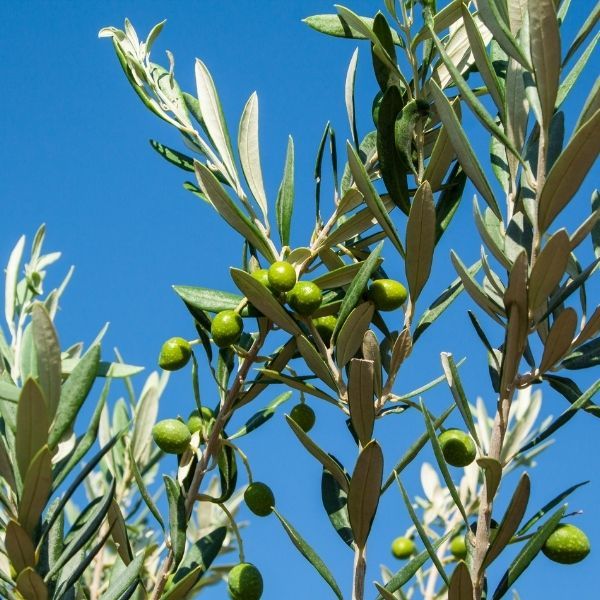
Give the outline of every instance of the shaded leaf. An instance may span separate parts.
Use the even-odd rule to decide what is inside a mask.
[[[185,499],[182,489],[176,481],[167,475],[163,475],[168,502],[169,510],[169,537],[174,563],[176,567],[180,564],[184,554],[186,542],[186,522]]]
[[[471,600],[473,596],[473,586],[468,568],[464,561],[459,561],[451,577],[448,592],[448,600]]]
[[[276,203],[276,211],[277,221],[281,242],[283,246],[288,246],[290,242],[290,231],[294,200],[294,147],[293,140],[290,135],[288,142],[285,163],[284,175],[279,190]]]
[[[244,436],[260,427],[269,420],[270,420],[275,413],[277,408],[292,396],[292,392],[285,392],[277,396],[267,407],[256,413],[235,433],[226,439],[231,440]]]
[[[567,308],[557,317],[549,331],[544,344],[544,350],[539,368],[540,374],[554,367],[568,351],[574,338],[577,326],[578,320],[576,311],[572,308]]]
[[[364,302],[355,307],[348,316],[340,330],[337,336],[336,345],[336,353],[338,366],[343,367],[354,357],[361,347],[364,335],[370,324],[373,318],[375,308],[373,302]]]
[[[145,551],[141,551],[125,569],[111,579],[109,589],[101,595],[101,600],[121,600],[123,596],[138,579],[144,564],[145,555]]]
[[[365,447],[371,439],[373,432],[375,416],[374,395],[374,380],[373,361],[358,359],[352,359],[350,363],[348,386],[348,404],[352,426],[358,437],[361,446]]]
[[[348,514],[356,545],[360,550],[365,547],[371,528],[372,522],[376,513],[379,502],[383,471],[383,455],[380,447],[375,440],[371,440],[360,452],[350,483],[348,494]]]
[[[321,494],[323,505],[334,528],[342,540],[351,548],[353,548],[354,539],[348,515],[347,502],[347,492],[342,489],[337,481],[330,471],[323,467],[321,486]]]
[[[40,518],[49,496],[52,484],[52,469],[50,452],[47,446],[43,446],[32,459],[23,481],[23,490],[19,504],[18,511],[18,520],[30,536],[32,536],[38,525]]]

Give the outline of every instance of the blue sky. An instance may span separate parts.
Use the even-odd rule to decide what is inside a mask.
[[[193,58],[201,57],[213,74],[233,131],[249,94],[256,89],[260,97],[262,159],[268,196],[274,200],[281,175],[288,132],[293,135],[296,147],[296,209],[298,225],[292,241],[300,246],[309,232],[313,193],[312,173],[316,149],[326,120],[331,120],[341,143],[349,135],[343,100],[344,73],[356,43],[320,36],[299,21],[307,15],[332,11],[330,2],[313,0],[301,2],[147,2],[5,2],[0,6],[4,93],[1,100],[0,191],[3,209],[0,221],[0,258],[4,261],[21,232],[31,237],[40,222],[48,225],[48,248],[64,251],[61,266],[54,269],[56,279],[73,263],[76,273],[64,300],[58,322],[64,346],[80,339],[90,342],[106,320],[111,322],[104,354],[117,345],[127,361],[153,368],[162,340],[173,335],[194,336],[190,318],[169,286],[179,283],[234,290],[226,269],[241,262],[240,238],[227,233],[216,215],[181,187],[185,175],[159,158],[148,145],[149,137],[178,146],[178,137],[142,106],[123,76],[109,42],[96,38],[99,28],[109,25],[121,26],[126,15],[142,35],[164,17],[169,20],[153,55],[158,60],[166,48],[175,53],[177,78],[185,89],[193,91]],[[320,469],[296,443],[282,418],[277,418],[242,445],[252,460],[256,477],[272,483],[281,510],[314,545],[347,591],[353,557],[329,526],[320,504]],[[399,383],[405,391],[440,374],[439,351],[470,357],[461,372],[471,400],[481,394],[491,407],[493,401],[484,355],[464,312],[471,304],[464,298],[453,307],[446,322],[426,334]],[[262,569],[267,583],[263,600],[329,597],[328,589],[295,551],[274,519],[255,520],[245,531],[248,558]],[[596,420],[580,414],[563,430],[557,444],[544,454],[533,476],[532,511],[569,485],[594,476],[599,445]],[[582,565],[557,567],[541,556],[517,586],[523,598],[569,598],[576,579],[581,599],[594,599],[596,551]],[[422,310],[454,277],[448,258],[451,246],[469,263],[478,258],[480,244],[471,216],[472,186],[468,186],[459,212],[438,252],[438,262],[420,305]],[[392,489],[385,495],[370,545],[368,582],[378,578],[378,565],[383,562],[397,569],[388,551],[390,541],[410,524],[399,494]],[[378,426],[388,469],[413,440],[422,423],[409,415],[386,419]],[[349,463],[353,451],[339,413],[313,403],[319,415],[314,438]],[[371,101],[375,88],[367,45],[360,49],[357,101],[359,129],[363,135],[371,129]],[[591,515],[599,505],[600,481],[595,480],[573,497],[570,507],[586,511],[576,522],[589,533],[593,545],[600,543],[600,522]],[[187,372],[174,374],[161,406],[161,417],[188,413],[193,403]],[[598,169],[588,178],[564,223],[572,230],[589,212],[589,198]],[[593,67],[572,93],[566,107],[567,136],[592,82]],[[573,2],[565,29],[569,41],[588,11],[584,2]],[[439,387],[424,398],[435,413],[450,403],[449,390]],[[566,407],[565,400],[547,390],[543,412],[557,414]],[[373,14],[380,3],[354,0],[348,5],[361,14]],[[474,123],[471,136],[478,152],[486,156],[486,138]],[[406,478],[410,493],[420,493],[415,468]],[[390,275],[402,277],[399,265],[388,250]],[[224,597],[224,588],[216,588],[201,596],[210,600]],[[517,481],[507,481],[500,510]],[[590,287],[590,305],[598,296],[598,283]],[[582,387],[593,381],[594,373],[581,376]],[[585,247],[583,261],[591,258],[591,248]],[[275,392],[259,401],[262,407]],[[213,393],[207,383],[205,397]]]

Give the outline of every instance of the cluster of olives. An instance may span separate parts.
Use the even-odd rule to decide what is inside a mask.
[[[187,424],[178,419],[165,419],[156,423],[152,430],[153,439],[160,449],[169,454],[182,454],[189,446],[191,440],[191,436],[196,432],[200,432],[201,441],[203,441],[203,433],[204,425],[214,419],[214,413],[209,407],[202,407],[201,413],[196,410],[192,411],[188,419]]]

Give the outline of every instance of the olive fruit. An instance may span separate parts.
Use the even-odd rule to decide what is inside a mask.
[[[324,316],[313,319],[313,323],[316,329],[323,340],[327,344],[329,344],[336,326],[337,321],[336,317],[332,315],[327,315],[329,316]]]
[[[259,269],[251,273],[251,276],[258,281],[263,285],[268,288],[270,288],[268,273],[268,269]]]
[[[251,512],[258,516],[263,517],[270,515],[275,505],[275,499],[271,488],[267,485],[261,482],[252,482],[246,489],[244,495],[244,499]]]
[[[460,560],[465,558],[467,555],[467,548],[466,544],[465,537],[461,535],[453,537],[450,543],[450,552],[455,558]]]
[[[320,307],[322,300],[322,294],[320,288],[314,283],[307,280],[302,282],[297,282],[287,296],[287,301],[292,308],[301,315],[308,316],[312,314]]]
[[[371,283],[368,289],[368,298],[374,303],[377,310],[384,311],[391,311],[396,309],[403,305],[408,296],[407,290],[400,282],[390,279],[377,279]]]
[[[260,600],[263,590],[263,580],[259,570],[252,563],[240,563],[229,570],[228,581],[228,591],[232,600]]]
[[[233,310],[225,310],[218,313],[214,318],[211,325],[211,333],[214,343],[221,348],[227,347],[237,342],[240,338],[243,328],[243,322],[238,313]]]
[[[406,537],[398,537],[392,541],[391,550],[393,556],[398,559],[407,559],[413,554],[415,550],[415,546],[414,542],[410,539]]]
[[[295,269],[290,263],[283,261],[276,261],[268,268],[268,279],[271,289],[277,292],[288,292],[293,288],[297,280]]]
[[[476,454],[476,449],[475,444],[471,437],[466,433],[458,429],[448,429],[439,435],[438,440],[442,450],[445,459],[448,464],[457,467],[464,467],[470,464],[475,460]]]
[[[590,553],[590,543],[588,538],[582,530],[571,524],[559,524],[543,545],[542,551],[546,557],[555,562],[563,564],[573,564],[581,561]]]
[[[176,454],[182,454],[189,446],[191,439],[191,434],[186,424],[176,419],[165,419],[155,424],[152,430],[153,439],[160,449],[167,453]]]
[[[172,371],[178,370],[182,368],[189,362],[192,352],[191,346],[188,341],[180,337],[172,337],[165,342],[161,349],[158,362],[160,367],[165,370]]]
[[[203,422],[209,421],[214,418],[214,414],[212,410],[208,407],[202,406],[201,416],[197,409],[191,412],[188,418],[187,425],[189,430],[192,434],[197,432],[202,429]]]
[[[294,406],[291,411],[290,414],[291,419],[306,433],[311,430],[315,423],[316,417],[312,408],[303,402]]]

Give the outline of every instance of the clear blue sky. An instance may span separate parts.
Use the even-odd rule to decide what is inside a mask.
[[[262,156],[268,194],[274,199],[281,175],[287,134],[294,135],[297,161],[296,187],[299,228],[292,242],[301,244],[312,214],[314,156],[325,121],[331,120],[341,142],[349,135],[343,101],[345,70],[356,43],[321,36],[299,22],[306,15],[332,11],[330,1],[192,2],[20,2],[8,0],[0,5],[3,91],[0,114],[0,196],[3,208],[0,223],[0,256],[3,264],[20,233],[32,235],[39,223],[48,223],[48,248],[63,250],[64,257],[56,277],[74,263],[76,272],[58,320],[63,344],[92,339],[106,320],[111,322],[104,354],[117,345],[128,361],[152,368],[162,341],[172,335],[194,336],[191,320],[170,287],[174,282],[234,290],[226,269],[241,262],[239,238],[225,234],[219,218],[180,186],[185,175],[161,160],[148,146],[149,137],[177,145],[177,137],[143,107],[126,82],[109,43],[96,37],[101,26],[121,26],[126,15],[143,36],[153,24],[167,17],[167,26],[153,54],[156,61],[168,47],[176,56],[176,75],[185,89],[193,90],[193,60],[200,56],[214,75],[233,131],[247,97],[256,89],[260,96]],[[317,548],[347,592],[353,556],[332,530],[320,506],[320,468],[301,449],[280,416],[242,445],[253,462],[256,477],[271,482],[281,509]],[[591,477],[593,483],[573,497],[570,507],[586,511],[576,522],[587,530],[594,546],[600,546],[600,521],[592,515],[599,505],[600,483],[597,478],[598,421],[580,414],[564,429],[558,443],[544,454],[533,474],[532,511],[567,486]],[[255,520],[245,531],[248,558],[262,568],[266,583],[264,600],[330,597],[328,589],[294,549],[274,519]],[[493,400],[483,353],[465,314],[465,298],[454,306],[446,323],[425,336],[399,382],[405,391],[440,374],[439,351],[470,356],[462,371],[469,398],[482,395],[491,407]],[[541,556],[517,585],[522,598],[556,600],[572,596],[574,580],[581,600],[596,598],[597,549],[584,563],[571,567],[555,566]],[[437,268],[420,304],[422,309],[454,277],[447,257],[450,245],[468,262],[476,261],[480,245],[471,217],[472,187],[468,185],[461,208],[439,253]],[[398,493],[393,489],[384,497],[369,549],[368,581],[379,578],[378,565],[383,562],[397,569],[388,552],[389,542],[410,524]],[[411,415],[386,419],[377,431],[386,451],[386,472],[423,427]],[[314,438],[349,464],[354,452],[339,414],[321,405]],[[367,45],[361,45],[357,103],[361,133],[369,131],[374,84]],[[160,416],[187,414],[193,405],[188,372],[175,374],[163,399]],[[568,133],[592,81],[593,68],[573,92],[566,109]],[[597,169],[583,187],[567,225],[571,227],[589,214],[589,200]],[[570,41],[591,3],[574,1],[565,30]],[[431,409],[438,412],[450,402],[449,390],[440,387],[425,397]],[[556,415],[566,407],[564,399],[547,390],[544,411]],[[373,14],[380,3],[354,0],[348,6],[363,14]],[[473,127],[473,138],[483,156],[487,154],[480,128]],[[411,494],[421,492],[413,469],[407,481]],[[507,482],[499,507],[502,511],[515,479]],[[202,595],[209,600],[225,597],[221,587]],[[590,305],[598,298],[598,284],[590,287]],[[391,261],[390,274],[402,277],[397,262]],[[583,378],[582,387],[598,376],[597,371]],[[271,399],[275,391],[260,400],[261,407]],[[591,248],[585,248],[583,260],[591,258]]]

